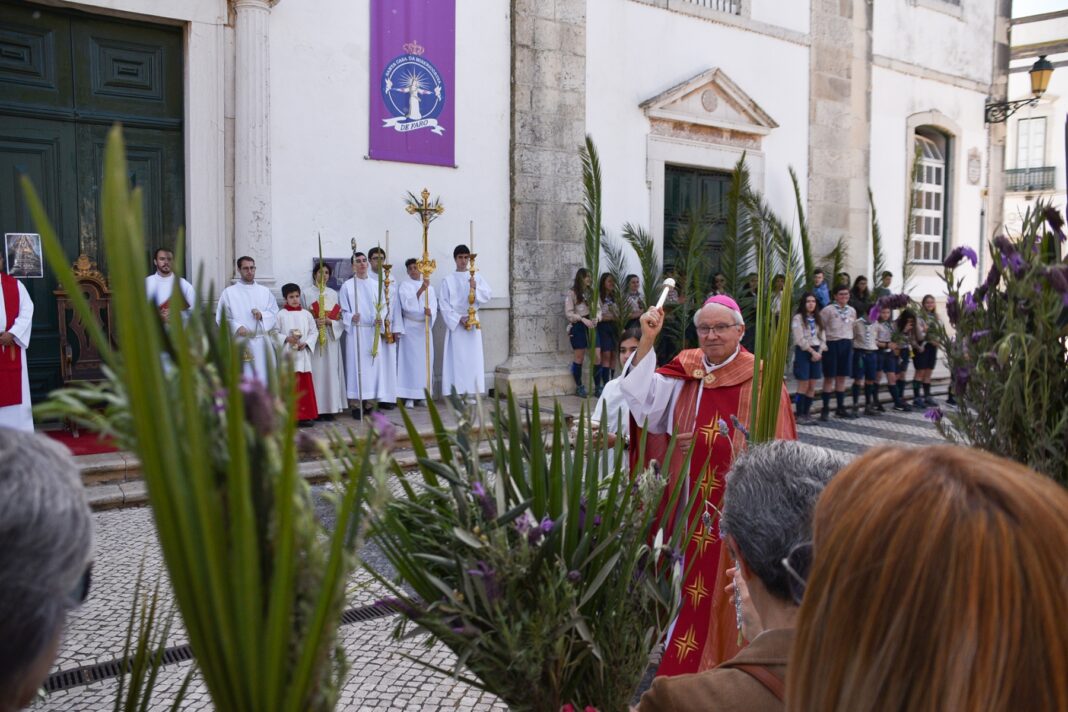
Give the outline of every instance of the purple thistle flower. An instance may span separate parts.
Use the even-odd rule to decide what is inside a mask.
[[[969,314],[973,313],[978,309],[978,304],[973,293],[966,293],[963,300],[964,313]]]
[[[243,395],[243,399],[246,421],[261,435],[269,435],[275,428],[274,400],[263,382],[257,379],[244,376],[238,388]]]
[[[991,334],[993,330],[989,329],[981,329],[973,332],[970,336],[972,343],[977,343],[983,338]]]
[[[970,379],[970,370],[966,367],[959,367],[954,370],[953,377],[953,384],[955,392],[959,396],[964,394],[967,385]]]
[[[930,407],[924,414],[924,418],[934,423],[940,422],[943,417],[943,413],[941,409],[937,407]]]
[[[376,436],[382,445],[387,450],[392,450],[395,444],[397,435],[396,428],[388,418],[378,411],[371,412],[371,424]]]
[[[968,259],[974,268],[977,264],[977,256],[974,250],[970,247],[961,245],[953,249],[944,261],[944,266],[948,269],[953,269],[957,267],[965,257]]]
[[[953,295],[948,295],[946,302],[946,310],[950,323],[955,326],[958,323],[960,315],[960,311],[956,297]]]
[[[1063,229],[1065,224],[1064,220],[1056,208],[1049,206],[1044,213],[1044,217],[1054,233],[1062,244],[1066,241],[1066,235]]]
[[[476,567],[472,569],[468,569],[466,573],[477,578],[482,579],[488,601],[492,603],[499,597],[500,591],[496,577],[496,573],[487,562],[481,560],[476,563]]]

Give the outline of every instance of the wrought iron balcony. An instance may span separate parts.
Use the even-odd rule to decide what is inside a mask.
[[[1011,169],[1005,171],[1006,191],[1011,192],[1033,192],[1053,189],[1055,184],[1055,166],[1045,166],[1043,167]]]
[[[694,5],[736,15],[741,15],[741,0],[685,0]]]

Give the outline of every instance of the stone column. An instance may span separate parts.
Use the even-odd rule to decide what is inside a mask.
[[[274,282],[271,207],[270,138],[270,105],[269,32],[270,10],[279,0],[234,0],[235,20],[235,118],[234,183],[234,234],[235,256],[249,255],[257,261],[257,281]]]
[[[987,221],[979,252],[983,260],[986,256],[985,242],[1002,232],[1004,217],[1006,139],[1008,121],[988,125]],[[1008,98],[1008,84],[1011,53],[1011,12],[1012,0],[997,0],[997,13],[995,19],[995,33],[993,45],[993,70],[989,98],[990,102],[1005,102]]]
[[[512,48],[511,131],[510,297],[509,358],[496,369],[496,389],[503,391],[510,387],[519,395],[529,395],[536,386],[540,394],[560,394],[575,389],[569,372],[570,348],[566,340],[562,295],[583,258],[582,177],[579,150],[585,138],[585,112],[586,0],[511,0],[511,44]]]
[[[838,2],[812,2],[810,19],[811,37],[810,66],[808,217],[814,255],[819,260],[844,236],[849,248],[849,259],[845,269],[853,274],[866,273],[864,266],[870,264],[868,233],[870,228],[868,194],[870,163],[870,132],[872,47],[871,43],[872,11],[870,0],[842,0]]]

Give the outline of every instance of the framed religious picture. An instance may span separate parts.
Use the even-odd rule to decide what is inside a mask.
[[[35,233],[5,233],[5,258],[4,263],[8,274],[13,277],[20,278],[44,278],[44,263],[40,235]]]
[[[330,278],[327,284],[328,287],[339,291],[342,284],[354,275],[351,263],[351,257],[323,257],[323,262],[327,265],[330,270]],[[313,271],[319,261],[319,257],[312,257],[312,267]]]

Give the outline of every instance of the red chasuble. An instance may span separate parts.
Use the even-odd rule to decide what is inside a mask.
[[[0,408],[22,404],[22,361],[21,348],[14,343],[5,347],[0,347]],[[6,316],[2,331],[9,331],[18,317],[20,308],[20,300],[17,279],[0,272],[0,297],[4,302]]]
[[[732,414],[743,424],[749,420],[754,356],[742,347],[732,362],[706,376],[701,349],[684,350],[672,361],[656,371],[663,376],[685,381],[674,405],[673,422],[678,433],[693,433],[693,451],[688,475],[690,497],[699,499],[691,511],[690,525],[707,511],[711,518],[711,528],[698,524],[684,554],[689,571],[683,584],[683,600],[679,616],[657,672],[658,676],[694,673],[714,667],[739,652],[738,635],[733,600],[723,591],[729,582],[725,572],[732,564],[719,539],[717,510],[722,506],[724,478],[736,453],[745,449],[745,435],[732,425]],[[796,426],[785,385],[781,396],[777,435],[781,439],[796,439]],[[662,460],[669,440],[669,434],[648,434],[645,458]],[[668,469],[669,479],[665,500],[677,480],[685,455],[685,448],[677,448]]]

